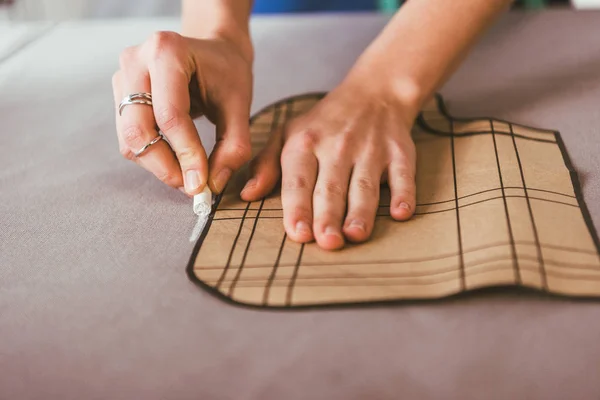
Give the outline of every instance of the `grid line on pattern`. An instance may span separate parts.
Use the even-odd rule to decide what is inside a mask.
[[[515,137],[512,124],[509,123],[509,127],[516,156],[523,188],[524,192],[533,233],[536,246],[536,250],[540,272],[542,283],[542,287],[546,290],[548,290],[548,286],[546,273],[544,263],[544,259],[542,253],[542,249],[540,245],[539,237],[534,217],[531,203],[526,182],[525,181],[524,172]]]
[[[521,283],[521,278],[519,268],[519,262],[517,257],[516,250],[511,222],[510,217],[504,185],[501,166],[499,156],[495,132],[493,121],[490,119],[489,121],[492,134],[491,136],[493,141],[494,149],[498,171],[498,176],[500,184],[504,208],[506,220],[508,235],[509,235],[510,247],[516,283]]]
[[[256,229],[258,223],[260,219],[260,215],[262,208],[264,204],[264,199],[262,199],[259,208],[257,212],[257,216],[255,217],[251,232],[248,239],[240,264],[237,270],[234,278],[230,286],[229,291],[229,295],[232,296],[235,289],[237,283],[242,273],[246,260]]]
[[[280,262],[282,254],[286,241],[287,237],[287,233],[284,232],[280,247],[278,253],[277,257],[273,266],[269,266],[271,269],[267,282],[265,286],[263,301],[263,305],[267,305],[269,300],[269,296],[271,287],[276,275]]]
[[[464,258],[462,238],[461,228],[460,221],[460,216],[458,199],[457,176],[456,163],[455,156],[456,158],[455,145],[455,138],[453,133],[450,138],[450,142],[451,144],[450,149],[451,153],[452,163],[455,205],[456,214],[457,236],[459,255],[458,253],[459,261],[460,284],[461,290],[466,290],[466,280],[464,264]],[[450,128],[452,133],[454,129],[454,122],[450,120]]]
[[[239,227],[228,256],[227,262],[217,283],[216,286],[218,288],[220,287],[230,267],[233,255],[238,241],[242,231],[246,216],[248,212],[251,203],[248,202],[245,210],[240,222]]]

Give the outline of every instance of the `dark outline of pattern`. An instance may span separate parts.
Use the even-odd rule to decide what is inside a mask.
[[[447,296],[419,299],[401,299],[381,300],[366,302],[322,303],[317,304],[285,306],[272,305],[266,306],[258,304],[244,303],[233,299],[225,295],[218,290],[218,285],[213,287],[205,283],[197,277],[194,271],[194,263],[204,240],[210,230],[215,213],[222,198],[220,194],[216,200],[211,214],[203,231],[195,245],[186,269],[186,273],[191,281],[201,287],[214,296],[226,302],[234,305],[256,309],[284,309],[291,310],[322,309],[336,307],[378,306],[387,304],[432,302],[444,299],[460,297],[464,295],[491,289],[496,287],[516,289],[521,292],[525,291],[544,294],[549,297],[555,297],[585,300],[598,298],[587,296],[569,296],[531,288],[532,287],[511,285],[489,286],[467,291],[458,292]],[[600,242],[588,209],[583,198],[580,182],[577,174],[573,167],[559,132],[547,130],[543,133],[553,134],[556,141],[549,141],[541,139],[531,138],[522,135],[501,133],[502,134],[529,140],[553,143],[558,145],[564,162],[570,174],[572,186],[580,209],[588,230],[596,249],[596,255],[600,261]],[[472,122],[487,119],[495,121],[538,131],[542,131],[541,129],[513,123],[495,118],[460,118],[450,116],[440,95],[436,94],[435,97],[439,111],[450,121]],[[252,116],[250,123],[267,110],[290,100],[302,100],[307,98],[322,99],[326,94],[314,92],[286,98],[266,106]],[[445,136],[449,134],[429,128],[420,115],[415,122],[430,133]],[[480,134],[489,134],[489,132],[472,132],[468,135],[458,134],[462,137]]]

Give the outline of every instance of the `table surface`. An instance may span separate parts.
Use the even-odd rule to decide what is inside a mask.
[[[489,291],[446,301],[367,308],[287,312],[251,310],[225,304],[189,282],[184,270],[193,246],[187,240],[195,220],[189,201],[119,155],[115,134],[110,78],[122,47],[143,41],[153,30],[179,28],[175,19],[59,23],[47,28],[19,25],[9,28],[11,41],[0,49],[0,115],[3,133],[0,155],[0,398],[121,399],[277,399],[518,398],[541,399],[592,398],[600,393],[600,304],[545,297],[516,291]],[[460,116],[494,116],[530,125],[560,130],[583,185],[583,192],[597,229],[600,225],[600,39],[600,12],[549,11],[506,15],[487,35],[442,91],[453,114]],[[261,17],[252,21],[256,50],[254,111],[283,96],[332,88],[386,22],[385,17],[373,15],[332,15],[313,17]],[[208,141],[213,129],[201,121],[201,135]]]

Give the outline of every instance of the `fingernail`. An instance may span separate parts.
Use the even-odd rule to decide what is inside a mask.
[[[218,172],[213,179],[213,185],[219,194],[224,188],[232,174],[232,171],[228,168],[224,168]]]
[[[201,179],[199,171],[195,170],[188,170],[185,175],[185,189],[188,193],[196,191],[200,186],[201,184]]]
[[[325,235],[329,235],[334,236],[341,237],[339,230],[333,227],[329,226],[324,230]]]
[[[254,178],[251,178],[246,184],[242,190],[242,193],[249,189],[251,189],[256,186],[257,182],[258,181]]]
[[[304,221],[298,221],[296,224],[295,229],[296,233],[301,234],[310,234],[310,228],[308,224]]]
[[[409,204],[405,202],[401,202],[399,205],[400,208],[403,208],[407,210],[410,210],[410,208]]]
[[[358,228],[364,231],[366,230],[364,222],[360,220],[356,219],[355,219],[351,221],[349,225],[349,228]]]

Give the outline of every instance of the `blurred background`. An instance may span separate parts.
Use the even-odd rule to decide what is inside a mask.
[[[0,20],[8,21],[35,20],[54,20],[88,18],[94,19],[101,18],[171,16],[179,15],[180,10],[180,0],[174,0],[4,0],[0,0]],[[255,0],[254,12],[258,14],[263,13],[318,12],[354,11],[377,11],[387,13],[392,12],[402,4],[403,0]],[[538,9],[548,7],[572,7],[577,9],[592,8],[600,9],[600,0],[517,0],[513,6],[519,8]]]

